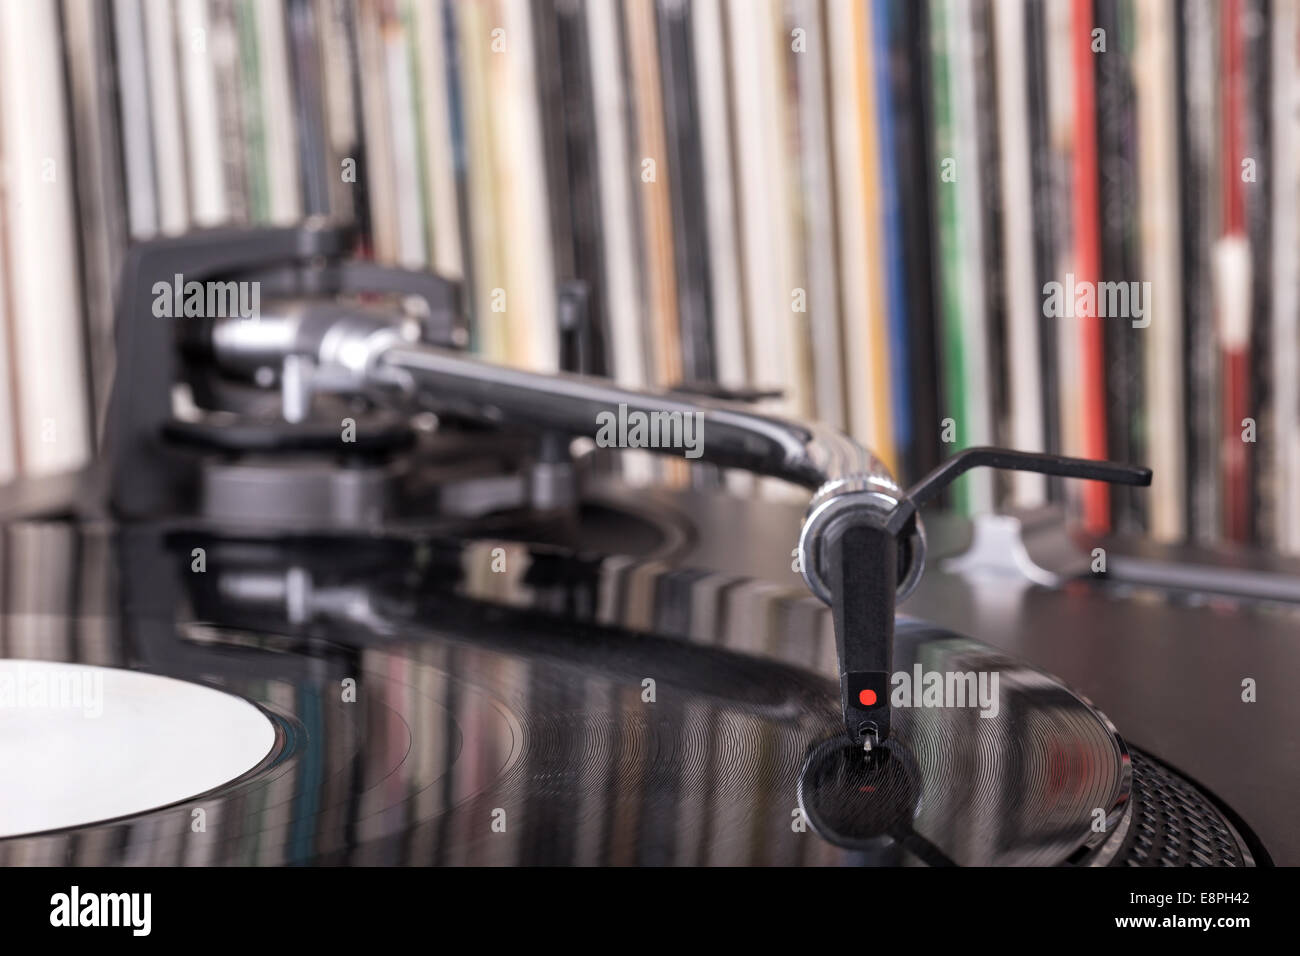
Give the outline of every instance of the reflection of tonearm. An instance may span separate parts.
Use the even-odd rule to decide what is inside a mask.
[[[141,529],[121,535],[123,616],[139,664],[199,680],[213,675],[294,681],[325,676],[336,679],[359,674],[358,655],[415,640],[467,646],[609,680],[614,685],[636,687],[650,674],[662,688],[680,688],[695,697],[769,720],[801,720],[824,701],[824,678],[783,662],[675,638],[634,632],[602,622],[495,603],[463,594],[463,541],[311,538],[276,541],[241,539],[190,531],[163,535]],[[543,589],[551,578],[559,591],[595,588],[600,574],[592,559],[541,548],[528,556],[536,578],[529,588]],[[191,573],[195,550],[204,555],[204,573]]]

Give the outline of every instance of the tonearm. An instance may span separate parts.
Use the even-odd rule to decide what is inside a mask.
[[[683,391],[652,392],[622,388],[594,375],[540,373],[483,362],[456,349],[453,340],[454,287],[437,277],[346,260],[347,238],[336,230],[311,224],[297,229],[216,232],[143,244],[133,249],[125,271],[119,308],[119,377],[109,435],[118,445],[112,495],[117,512],[129,517],[170,479],[138,467],[183,429],[169,417],[169,392],[179,363],[192,359],[233,382],[278,391],[285,436],[296,436],[318,395],[363,396],[383,407],[424,409],[492,425],[521,427],[559,436],[594,436],[600,414],[622,406],[645,415],[698,415],[703,427],[700,460],[792,482],[812,492],[798,543],[804,578],[812,593],[832,608],[846,732],[869,745],[890,733],[889,685],[896,607],[918,583],[925,563],[925,534],[918,509],[969,468],[990,467],[1133,485],[1150,484],[1149,468],[984,447],[964,449],[905,491],[876,456],[836,430],[758,412],[741,402],[714,400]],[[152,288],[180,276],[199,281],[238,277],[268,283],[258,316],[213,315],[177,320],[165,336],[159,330],[165,323],[146,314]],[[400,310],[338,295],[368,288],[419,296],[425,299],[425,321],[415,322]]]

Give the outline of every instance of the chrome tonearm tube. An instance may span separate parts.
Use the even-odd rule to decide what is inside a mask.
[[[888,736],[890,723],[888,685],[891,669],[895,606],[917,586],[924,566],[925,536],[916,508],[970,467],[989,466],[1132,484],[1150,484],[1150,470],[1131,466],[993,449],[968,449],[951,458],[906,493],[879,458],[842,433],[817,425],[759,413],[745,406],[678,393],[631,390],[591,376],[533,372],[489,363],[420,341],[418,328],[388,312],[340,302],[307,299],[276,302],[255,321],[236,317],[213,321],[209,346],[214,363],[229,374],[280,385],[285,419],[299,420],[317,391],[398,395],[433,410],[494,424],[532,427],[544,432],[595,437],[601,415],[621,408],[646,415],[697,415],[702,428],[699,460],[786,480],[813,491],[798,540],[802,574],[811,592],[833,609],[846,732],[869,745]]]
[[[699,460],[792,482],[815,492],[800,543],[804,556],[815,556],[820,522],[813,518],[833,500],[849,495],[868,494],[867,507],[892,511],[904,494],[882,461],[849,437],[825,426],[759,413],[746,406],[679,393],[632,390],[592,376],[534,372],[495,364],[418,341],[418,331],[388,312],[345,303],[305,299],[273,303],[256,321],[237,317],[216,319],[211,328],[211,355],[220,369],[243,378],[262,379],[267,369],[277,373],[286,420],[297,420],[304,414],[313,392],[401,393],[420,400],[423,407],[493,424],[523,426],[578,436],[594,437],[600,414],[625,406],[630,413],[700,415],[704,428]],[[924,540],[919,528],[905,567],[899,569],[899,598],[905,597],[919,580],[924,558]],[[815,557],[803,562],[805,580],[814,594],[830,604],[830,592]],[[673,448],[650,449],[672,454]]]

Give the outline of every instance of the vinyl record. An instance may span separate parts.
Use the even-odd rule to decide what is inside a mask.
[[[977,643],[916,622],[900,621],[895,660],[893,736],[869,753],[843,736],[836,682],[828,676],[724,642],[710,646],[591,621],[608,571],[601,562],[539,550],[511,553],[532,606],[513,606],[505,578],[480,565],[501,547],[379,540],[228,541],[194,533],[72,537],[67,527],[31,526],[11,531],[8,546],[29,556],[31,575],[8,589],[1,697],[16,666],[107,677],[93,701],[44,698],[43,707],[79,705],[39,747],[14,748],[15,734],[3,732],[10,772],[29,780],[42,763],[77,773],[83,818],[31,833],[20,822],[43,819],[17,794],[0,805],[0,862],[163,865],[392,864],[1043,864],[1112,862],[1131,835],[1134,785],[1128,749],[1102,714],[1050,677]],[[111,599],[98,606],[86,597],[109,565],[120,569]],[[0,721],[43,727],[54,714],[0,708]],[[81,610],[57,615],[60,598],[38,582],[66,581]],[[186,785],[185,773],[219,766],[232,778]]]

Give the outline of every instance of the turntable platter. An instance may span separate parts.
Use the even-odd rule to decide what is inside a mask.
[[[0,841],[0,863],[169,864],[1014,864],[1109,863],[1134,858],[1134,803],[1172,792],[1170,783],[1138,787],[1128,749],[1105,717],[1054,679],[977,642],[913,622],[900,621],[896,646],[896,711],[891,741],[869,754],[846,744],[835,682],[826,672],[829,630],[821,607],[746,581],[675,572],[650,577],[651,592],[725,596],[725,614],[709,616],[698,605],[686,626],[625,627],[651,571],[589,558],[558,560],[511,545],[512,575],[481,574],[495,543],[481,541],[440,556],[432,543],[401,544],[379,561],[359,540],[344,548],[208,542],[206,572],[190,574],[190,543],[153,551],[93,533],[73,543],[66,528],[22,529],[34,582],[59,579],[52,563],[80,554],[80,588],[55,594],[14,587],[0,629],[11,668],[64,647],[64,663],[105,665],[104,707],[146,714],[158,681],[181,684],[194,699],[230,705],[228,716],[197,707],[138,732],[174,734],[156,764],[171,770],[210,758],[211,780],[168,773],[169,788],[140,796],[115,777],[88,789],[76,816],[34,821],[25,803],[6,833],[63,828]],[[1153,802],[1145,808],[1141,850],[1152,863],[1190,846],[1179,834],[1156,833],[1176,816]],[[1193,829],[1218,834],[1208,852],[1245,862],[1236,834],[1205,800]],[[120,606],[84,598],[112,565],[129,570]],[[248,746],[226,755],[211,731],[217,721],[240,731]],[[105,755],[146,749],[134,730],[123,740],[98,742]],[[752,627],[759,620],[785,622],[778,630]],[[1177,813],[1196,801],[1190,786]]]

